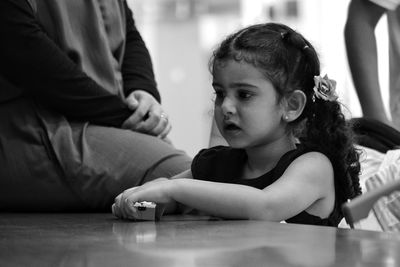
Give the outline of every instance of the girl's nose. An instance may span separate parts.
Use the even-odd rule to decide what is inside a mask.
[[[223,102],[221,106],[222,111],[224,115],[230,115],[234,114],[235,110],[235,103],[230,98],[226,97],[225,97]]]

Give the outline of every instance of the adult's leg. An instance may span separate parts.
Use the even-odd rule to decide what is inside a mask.
[[[77,208],[84,209],[84,202],[70,188],[66,182],[64,174],[48,142],[47,134],[43,126],[36,115],[35,106],[30,100],[24,99],[18,99],[0,104],[0,211],[76,211]]]
[[[168,177],[190,168],[191,159],[183,152],[176,149],[167,143],[154,137],[126,130],[91,125],[79,123],[71,124],[62,117],[37,108],[30,100],[19,100],[9,103],[0,105],[0,170],[0,211],[109,211],[115,196],[127,188],[138,185],[158,177]]]
[[[59,156],[66,174],[68,182],[75,193],[79,195],[88,206],[95,209],[109,209],[115,197],[125,189],[139,185],[159,177],[170,177],[190,168],[191,160],[183,151],[178,150],[170,144],[156,137],[127,130],[91,125],[74,124],[72,128],[74,133],[73,153],[69,155],[58,148],[54,149],[61,152]],[[80,155],[77,159],[67,159],[72,155]]]

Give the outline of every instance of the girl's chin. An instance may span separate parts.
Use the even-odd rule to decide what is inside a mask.
[[[234,148],[244,148],[246,145],[248,141],[246,140],[245,136],[241,130],[231,130],[229,131],[225,130],[222,135],[229,145],[230,146]]]
[[[246,149],[246,146],[238,145],[229,145],[230,148],[239,149]]]
[[[225,139],[230,147],[235,148],[241,149],[242,148],[246,148],[246,146],[244,142],[239,140],[235,140],[231,138],[227,138]]]

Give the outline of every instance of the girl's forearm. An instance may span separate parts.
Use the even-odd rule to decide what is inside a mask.
[[[171,197],[176,201],[182,204],[207,213],[214,216],[233,219],[262,219],[274,221],[278,221],[281,219],[274,217],[274,212],[266,207],[265,194],[262,190],[243,185],[209,182],[200,180],[184,179],[175,179],[170,189]]]

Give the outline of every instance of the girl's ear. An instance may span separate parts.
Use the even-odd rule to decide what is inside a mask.
[[[304,92],[300,90],[294,90],[290,95],[286,97],[286,111],[284,115],[283,113],[283,118],[286,122],[290,122],[295,120],[301,115],[303,111],[307,101],[306,96]]]

